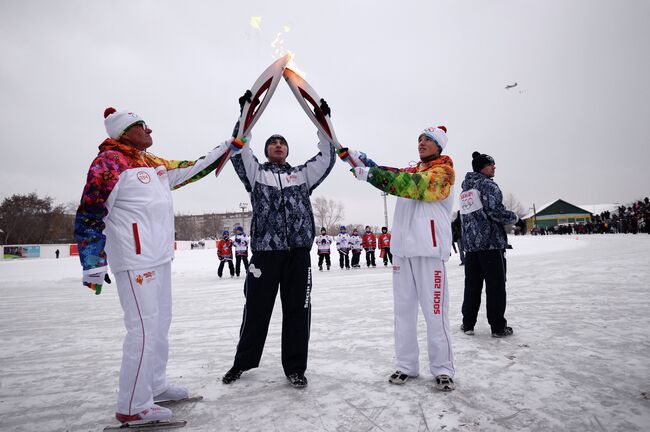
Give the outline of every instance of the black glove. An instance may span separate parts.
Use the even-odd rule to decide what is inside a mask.
[[[104,277],[104,281],[109,284],[112,282],[107,272]]]
[[[329,106],[325,100],[321,98],[320,103],[320,108],[323,113],[326,116],[330,116],[331,118],[331,110]]]
[[[246,102],[251,102],[252,97],[252,93],[250,90],[246,90],[246,92],[239,98],[240,114],[243,112],[243,108]]]
[[[527,225],[525,221],[521,219],[519,219],[515,224],[515,225],[519,230],[520,234],[523,235],[526,233],[527,229]]]

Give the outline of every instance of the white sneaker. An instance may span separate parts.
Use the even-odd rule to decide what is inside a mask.
[[[169,387],[163,392],[159,394],[154,396],[154,402],[165,401],[171,400],[175,401],[188,398],[189,396],[189,392],[187,388],[181,386],[169,385]]]
[[[139,413],[132,415],[116,413],[116,419],[122,423],[135,424],[140,424],[158,421],[169,421],[172,417],[172,410],[153,404],[151,407],[144,410]]]

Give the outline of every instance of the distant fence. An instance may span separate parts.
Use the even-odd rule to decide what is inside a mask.
[[[79,256],[77,244],[42,244],[40,245],[4,245],[0,246],[0,260],[28,259],[41,258],[49,258],[56,259],[58,250],[58,257],[63,258],[73,256]],[[207,249],[216,249],[216,240],[205,240],[200,247],[199,242],[185,241],[175,241],[174,246],[174,250]]]

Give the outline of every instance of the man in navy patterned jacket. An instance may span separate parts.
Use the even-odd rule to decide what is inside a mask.
[[[282,363],[285,374],[293,387],[299,388],[307,386],[307,380],[304,374],[307,366],[308,346],[311,316],[310,294],[311,290],[310,250],[315,236],[314,219],[310,199],[311,192],[329,175],[335,161],[335,150],[327,138],[319,133],[319,153],[302,165],[294,167],[285,162],[289,151],[287,141],[280,135],[273,135],[266,141],[265,148],[266,163],[260,164],[248,146],[246,151],[233,157],[232,161],[237,174],[250,194],[253,210],[251,229],[251,249],[253,253],[247,275],[244,290],[246,299],[239,340],[233,366],[221,380],[228,385],[240,378],[242,372],[259,366],[277,291],[279,286],[283,312],[282,335]]]
[[[464,299],[462,307],[463,321],[461,329],[466,335],[473,335],[481,300],[482,285],[485,279],[486,291],[487,315],[493,337],[505,337],[513,334],[512,328],[507,326],[507,321],[504,316],[506,307],[506,269],[505,250],[507,246],[507,238],[504,225],[515,224],[524,233],[526,224],[513,212],[506,209],[502,202],[502,194],[498,185],[492,180],[495,174],[495,162],[491,156],[474,151],[472,163],[473,172],[468,172],[462,184],[462,192],[460,198],[463,242],[465,249],[465,280]]]

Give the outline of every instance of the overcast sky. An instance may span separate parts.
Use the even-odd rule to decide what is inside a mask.
[[[447,154],[454,160],[457,174],[456,196],[466,172],[471,170],[471,154],[475,149],[496,158],[496,180],[505,194],[511,193],[527,208],[560,198],[576,204],[624,203],[650,195],[650,127],[650,2],[644,0],[446,1],[220,1],[122,0],[102,1],[80,0],[3,0],[0,4],[0,198],[32,192],[53,197],[57,203],[78,202],[89,166],[105,136],[102,113],[108,105],[139,113],[153,129],[153,153],[169,159],[195,159],[228,137],[238,114],[237,99],[275,58],[271,45],[279,32],[312,86],[329,102],[337,136],[344,145],[364,151],[381,165],[404,167],[417,160],[417,137],[423,128],[444,123],[448,128]],[[297,165],[316,153],[316,131],[283,81],[253,132],[252,148],[263,159],[262,143],[271,133],[283,133],[290,145],[289,163]],[[338,161],[333,172],[314,193],[344,203],[347,223],[383,225],[383,201],[378,190],[354,180],[347,165]],[[235,211],[249,198],[230,165],[216,179],[212,176],[174,192],[176,211],[184,214]],[[251,17],[261,17],[258,30],[251,25]],[[395,198],[389,198],[390,219]],[[517,82],[517,87],[506,91],[505,86]]]

